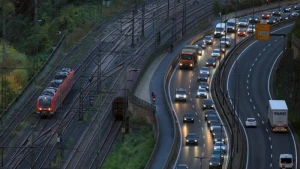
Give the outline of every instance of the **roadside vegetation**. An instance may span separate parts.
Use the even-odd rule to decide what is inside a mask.
[[[37,15],[36,20],[34,16],[35,10],[34,1],[21,1],[18,3],[11,0],[5,0],[0,5],[1,12],[0,15],[0,35],[2,43],[0,49],[0,67],[6,67],[5,71],[1,68],[0,81],[0,107],[6,107],[10,103],[29,81],[46,60],[64,34],[66,34],[66,39],[64,40],[62,52],[66,54],[70,48],[74,46],[83,37],[96,25],[113,15],[124,10],[139,1],[125,0],[102,1],[94,0],[64,0],[58,1],[48,0],[38,1]],[[5,98],[2,93],[5,93]]]
[[[299,68],[300,62],[300,52],[299,48],[298,51],[294,48],[289,47],[279,63],[275,78],[274,77],[275,82],[275,86],[273,90],[277,100],[278,99],[286,100],[288,106],[289,112],[289,120],[299,140],[300,137],[300,66]],[[300,39],[300,17],[298,17],[296,21],[292,30],[292,34],[293,34]]]
[[[120,135],[116,141],[116,142],[112,148],[112,150],[106,159],[102,168],[105,169],[144,169],[146,165],[154,147],[155,143],[155,139],[153,135],[152,126],[146,123],[146,121],[141,118],[137,117],[131,117],[132,127],[132,132],[124,136],[124,141]]]

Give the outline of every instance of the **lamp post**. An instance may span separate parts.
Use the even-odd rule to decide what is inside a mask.
[[[200,169],[202,169],[202,160],[207,158],[209,157],[200,156],[202,157],[193,157],[199,159],[200,159]]]

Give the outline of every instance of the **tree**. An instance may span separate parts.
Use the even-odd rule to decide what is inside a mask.
[[[220,2],[218,1],[220,0],[214,0],[212,8],[213,8],[213,13],[215,16],[219,16],[219,13],[222,12],[222,6]]]

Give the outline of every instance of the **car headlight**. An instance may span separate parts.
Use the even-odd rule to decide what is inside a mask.
[[[48,108],[49,112],[51,109],[52,108]]]
[[[191,67],[194,65],[190,64]]]
[[[207,93],[204,93],[204,95],[207,95]]]
[[[187,120],[185,117],[184,120]]]
[[[189,140],[186,140],[186,142],[189,142]]]
[[[215,65],[215,63],[212,64]]]
[[[212,134],[215,135],[215,133]]]
[[[207,61],[206,64],[209,64]]]
[[[222,35],[224,35],[224,32],[221,32]]]
[[[214,105],[210,106],[213,107],[214,107]]]
[[[197,140],[194,141],[197,142]]]
[[[186,98],[186,95],[182,96],[185,98]]]
[[[224,142],[224,139],[221,140]]]
[[[211,161],[209,164],[212,165]]]
[[[182,66],[182,63],[180,63],[180,66]]]
[[[202,105],[205,107],[206,107],[206,105]]]
[[[207,77],[204,78],[207,79]]]
[[[215,143],[217,140],[218,139],[215,139]]]
[[[217,34],[216,30],[214,33],[215,34]]]
[[[178,96],[180,95],[176,94],[176,98],[180,97]]]
[[[200,92],[197,92],[197,95],[200,95]]]
[[[214,151],[215,150],[218,148],[214,147]]]

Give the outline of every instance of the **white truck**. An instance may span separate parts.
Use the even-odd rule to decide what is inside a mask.
[[[272,131],[277,132],[287,132],[288,130],[288,108],[285,101],[283,100],[269,100],[268,113],[268,121],[271,126]]]
[[[292,154],[280,154],[279,159],[279,168],[282,169],[293,169],[294,165],[294,161],[293,156]]]

